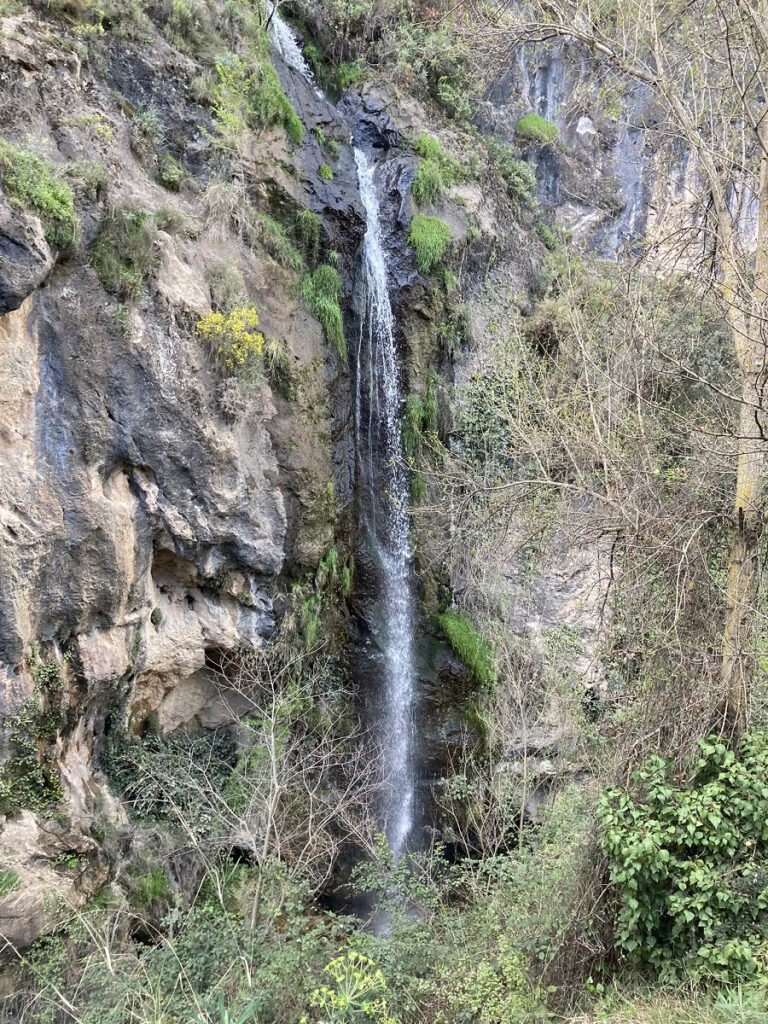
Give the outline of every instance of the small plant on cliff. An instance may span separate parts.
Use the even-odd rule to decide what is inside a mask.
[[[241,370],[249,364],[253,364],[263,353],[265,345],[264,335],[258,330],[259,317],[254,307],[237,307],[227,313],[219,312],[212,312],[198,322],[196,329],[200,336],[208,342],[215,361],[230,371]]]
[[[518,119],[515,128],[516,137],[523,142],[531,142],[543,145],[555,142],[559,137],[559,130],[557,126],[537,113],[531,112]]]
[[[148,212],[114,209],[106,220],[93,247],[91,263],[106,290],[123,299],[132,299],[137,297],[145,281],[153,269],[155,261],[154,245],[155,237],[155,222]]]
[[[496,139],[490,137],[486,142],[491,164],[501,180],[511,201],[518,211],[524,208],[533,208],[536,204],[536,179],[533,167],[524,161],[519,159],[512,148]]]
[[[303,125],[283,90],[276,72],[269,62],[266,54],[259,54],[253,63],[248,63],[239,56],[231,55],[219,60],[216,65],[217,80],[213,93],[213,109],[215,122],[225,147],[237,149],[243,135],[250,129],[281,124],[292,141],[297,144],[301,143],[303,136]]]
[[[26,809],[40,812],[61,799],[62,792],[58,773],[54,743],[63,723],[64,711],[63,697],[64,683],[60,664],[52,658],[43,660],[35,646],[30,662],[33,685],[32,695],[19,709],[17,713],[4,719],[2,725],[9,734],[12,755],[0,769],[0,813],[14,814]]]
[[[254,232],[266,252],[281,265],[289,269],[298,270],[302,267],[303,262],[301,254],[291,240],[283,225],[268,215],[263,213],[254,214],[252,221]]]
[[[340,305],[341,285],[338,270],[326,264],[322,264],[312,272],[307,274],[302,279],[300,291],[303,299],[323,326],[327,341],[342,359],[346,358],[347,353],[342,314]]]
[[[47,239],[54,245],[62,247],[72,243],[76,237],[78,224],[75,212],[73,195],[70,187],[58,177],[55,168],[50,162],[35,154],[15,146],[0,138],[0,186],[14,204],[39,217],[43,225]]]
[[[414,199],[418,205],[437,202],[442,196],[446,187],[458,180],[461,175],[460,165],[443,147],[437,139],[427,134],[421,134],[414,144],[414,150],[421,158],[411,190]]]
[[[324,180],[329,181],[333,180],[334,175],[332,170],[328,164],[324,163],[319,166],[318,171],[318,176]]]
[[[470,620],[459,611],[447,611],[438,616],[438,623],[445,634],[453,651],[464,663],[471,672],[476,682],[482,685],[491,686],[495,684],[497,677],[494,665],[493,649],[490,643],[482,637]]]
[[[415,252],[417,265],[421,273],[427,274],[438,265],[444,256],[452,237],[450,228],[446,223],[438,218],[417,214],[413,219],[408,240]]]
[[[298,215],[297,224],[298,234],[308,259],[313,263],[317,260],[319,250],[320,234],[320,221],[318,215],[309,209],[305,209]]]

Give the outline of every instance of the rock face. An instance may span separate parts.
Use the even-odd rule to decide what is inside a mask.
[[[207,667],[221,650],[263,643],[275,629],[274,601],[325,554],[335,535],[327,494],[351,495],[350,393],[346,367],[325,345],[322,330],[298,299],[299,272],[264,239],[276,217],[289,224],[302,209],[316,210],[325,247],[337,250],[342,279],[349,282],[363,223],[347,131],[334,111],[286,67],[278,69],[305,126],[305,144],[294,148],[279,127],[252,135],[219,178],[210,111],[193,100],[190,82],[202,69],[154,32],[140,43],[105,40],[97,62],[82,68],[67,44],[59,48],[62,25],[30,12],[0,20],[0,83],[3,94],[0,133],[22,147],[28,145],[63,170],[76,161],[84,178],[72,177],[81,229],[78,243],[64,254],[52,254],[39,221],[0,196],[0,711],[9,721],[35,688],[29,657],[34,648],[58,663],[65,683],[66,725],[55,743],[72,835],[51,839],[47,825],[28,812],[6,822],[0,834],[0,864],[19,871],[20,887],[0,904],[1,935],[22,945],[53,925],[46,908],[55,892],[75,906],[105,881],[105,868],[87,831],[94,800],[109,799],[94,755],[109,716],[141,731],[151,715],[163,732],[231,723],[239,709],[216,685]],[[262,331],[284,351],[290,388],[273,387],[268,373],[245,393],[213,363],[195,328],[216,302],[254,305]],[[135,300],[109,294],[90,265],[91,243],[114,208],[154,216],[151,269]],[[177,161],[184,179],[177,193],[158,184],[159,151]],[[331,182],[317,172],[327,160],[320,139],[339,142],[338,166]],[[154,143],[139,134],[135,114],[148,109],[158,126]],[[88,867],[69,874],[58,866],[61,843]],[[88,185],[88,168],[101,168],[106,184]]]

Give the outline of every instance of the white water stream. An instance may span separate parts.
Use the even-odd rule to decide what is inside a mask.
[[[375,170],[361,150],[355,150],[361,197],[368,217],[364,245],[365,308],[357,352],[356,432],[364,526],[381,575],[382,584],[379,644],[383,654],[383,696],[380,731],[383,747],[384,782],[382,796],[383,818],[389,845],[396,857],[404,851],[413,826],[415,794],[413,702],[415,677],[414,646],[415,611],[410,565],[409,480],[403,461],[401,428],[402,394],[401,379],[395,344],[395,324],[389,294],[386,256],[382,241],[379,205],[374,179]]]
[[[367,228],[363,245],[365,304],[357,350],[356,385],[356,443],[360,481],[360,504],[364,530],[381,582],[377,642],[382,654],[381,709],[378,727],[383,750],[381,812],[388,843],[396,858],[405,851],[414,821],[415,787],[413,704],[415,679],[414,648],[415,609],[410,563],[409,480],[403,461],[401,422],[403,396],[395,343],[395,323],[389,296],[387,262],[382,239],[379,205],[374,178],[375,170],[361,150],[355,151],[361,197],[367,214]],[[287,66],[302,76],[315,91],[322,96],[292,28],[274,10],[269,29],[273,46]]]

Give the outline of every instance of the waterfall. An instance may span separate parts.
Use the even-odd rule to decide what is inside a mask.
[[[356,383],[356,431],[362,528],[381,579],[381,608],[378,639],[383,657],[380,724],[383,753],[382,817],[390,848],[397,857],[406,847],[414,823],[415,781],[413,752],[414,650],[415,611],[412,576],[410,569],[409,479],[404,465],[401,430],[402,386],[395,344],[395,323],[388,290],[387,260],[382,241],[379,205],[374,180],[374,169],[361,150],[355,150],[361,197],[368,217],[364,243],[364,265],[365,305],[357,350]]]
[[[296,35],[275,9],[272,14],[269,24],[269,34],[274,48],[286,65],[303,77],[319,96],[323,95],[317,85],[312,71],[307,62],[301,49]]]

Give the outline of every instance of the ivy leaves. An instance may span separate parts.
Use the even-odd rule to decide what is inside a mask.
[[[598,808],[599,840],[617,897],[616,940],[619,947],[636,959],[669,974],[689,973],[725,981],[755,973],[768,948],[768,736],[757,732],[744,737],[736,751],[716,736],[701,742],[692,780],[684,783],[674,779],[671,765],[659,756],[650,757],[634,775],[634,792],[613,789],[605,793]]]

